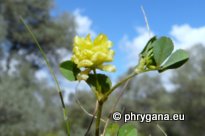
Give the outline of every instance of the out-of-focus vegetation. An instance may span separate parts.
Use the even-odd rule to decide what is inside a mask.
[[[11,76],[1,73],[0,78],[0,136],[24,136],[22,135],[30,136],[39,136],[43,134],[48,132],[59,133],[62,131],[62,115],[59,103],[57,94],[55,90],[45,86],[46,82],[42,82],[37,81],[33,76],[34,72],[29,69],[32,68],[25,64],[18,73],[20,74]]]
[[[66,48],[70,49],[72,43],[72,39],[75,34],[75,25],[73,18],[70,14],[65,14],[58,16],[51,16],[51,11],[54,4],[52,0],[1,0],[0,3],[0,90],[0,136],[64,136],[65,132],[60,102],[56,90],[48,86],[48,82],[42,80],[38,81],[34,76],[36,71],[42,68],[42,59],[32,39],[27,33],[25,28],[19,20],[19,16],[22,16],[31,27],[41,45],[46,52],[53,64],[58,64],[58,53],[55,51],[60,48]],[[203,128],[205,123],[205,83],[205,47],[201,45],[197,45],[190,49],[190,59],[188,63],[178,70],[174,70],[170,80],[174,86],[173,91],[167,91],[159,75],[155,76],[146,75],[137,77],[129,83],[122,98],[116,110],[128,112],[128,111],[152,113],[152,112],[169,113],[185,113],[186,121],[169,121],[145,123],[135,122],[139,131],[142,136],[163,136],[163,133],[157,128],[156,124],[159,124],[169,136],[203,136],[205,133]],[[92,118],[85,113],[76,102],[75,97],[77,97],[82,105],[89,113],[93,112],[95,105],[94,97],[92,93],[85,90],[81,90],[69,95],[69,102],[67,106],[69,110],[69,117],[71,121],[71,130],[72,136],[79,136],[84,135]],[[103,117],[107,117],[112,105],[116,100],[116,92],[109,99],[104,110]],[[90,132],[90,136],[94,129],[93,125]]]
[[[72,44],[72,40],[75,34],[75,24],[73,16],[67,12],[60,15],[51,15],[55,3],[51,0],[1,0],[0,3],[0,74],[0,136],[50,136],[63,135],[65,134],[63,120],[62,122],[63,117],[59,98],[56,90],[49,85],[47,81],[41,80],[37,80],[36,75],[35,77],[37,71],[45,67],[43,59],[33,40],[30,36],[19,18],[21,16],[32,29],[41,45],[52,63],[57,67],[59,62],[60,57],[58,51],[60,49],[70,50]]]
[[[41,63],[43,63],[38,60],[43,60],[33,40],[30,36],[22,23],[19,18],[21,16],[32,29],[32,30],[36,36],[38,41],[50,59],[53,63],[59,60],[59,55],[58,57],[57,49],[65,48],[70,49],[72,44],[72,40],[75,34],[75,25],[74,20],[72,15],[66,13],[59,15],[52,15],[52,7],[54,7],[54,3],[53,0],[0,0],[0,36],[1,44],[5,44],[8,55],[6,61],[7,61],[6,65],[8,70],[10,67],[10,62],[16,55],[26,58],[23,62],[27,61],[33,65],[37,68],[41,67]]]

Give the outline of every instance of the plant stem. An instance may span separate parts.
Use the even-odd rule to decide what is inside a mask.
[[[109,113],[109,115],[106,121],[103,132],[102,136],[105,136],[105,133],[109,123],[111,116],[110,116],[114,111],[117,106],[118,102],[119,104],[120,99],[122,96],[124,92],[126,87],[127,87],[128,83],[130,80],[127,80],[125,84],[123,86],[120,91],[120,93],[116,101],[112,107]]]
[[[67,115],[67,111],[65,107],[65,103],[64,102],[62,93],[59,83],[55,74],[48,60],[46,55],[40,45],[36,38],[36,37],[32,31],[31,30],[29,26],[27,25],[22,17],[20,17],[21,22],[23,23],[30,34],[32,38],[36,44],[40,51],[42,55],[44,60],[45,60],[47,66],[53,78],[57,88],[57,90],[59,94],[60,100],[61,100],[63,113],[64,119],[66,126],[67,136],[70,136],[70,125],[68,121]]]
[[[103,106],[104,102],[98,101],[97,114],[96,125],[95,136],[99,136],[100,134],[100,122],[102,111]]]
[[[95,117],[96,117],[96,113],[98,105],[98,102],[96,100],[96,104],[93,114],[90,115],[92,115],[92,119],[87,130],[85,134],[85,136],[89,136],[88,135],[89,132]]]
[[[138,73],[135,72],[131,74],[119,82],[115,85],[104,95],[104,99],[105,99],[117,88],[131,78],[138,74]]]

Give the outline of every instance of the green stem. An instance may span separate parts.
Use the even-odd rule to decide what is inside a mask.
[[[33,39],[40,51],[42,55],[44,60],[45,60],[47,66],[55,82],[59,95],[62,105],[62,108],[64,117],[65,125],[66,123],[67,136],[70,136],[70,125],[68,121],[67,115],[67,111],[65,107],[65,104],[63,98],[61,89],[59,83],[55,74],[46,56],[46,55],[38,42],[34,34],[31,30],[29,26],[27,25],[22,17],[20,17],[21,22],[23,23]]]
[[[97,114],[96,125],[95,136],[99,136],[100,134],[100,121],[102,112],[103,104],[105,102],[98,101]]]
[[[103,98],[105,99],[117,88],[131,78],[137,75],[138,73],[135,72],[131,74],[130,75],[123,79],[115,85],[105,94]]]
[[[109,95],[117,88],[131,78],[141,73],[145,72],[144,68],[145,62],[145,60],[144,59],[140,59],[140,61],[138,65],[136,67],[133,73],[128,76],[119,82],[110,89],[104,96],[102,100],[102,101],[106,100]]]

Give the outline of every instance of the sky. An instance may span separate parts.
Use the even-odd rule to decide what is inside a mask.
[[[138,55],[148,40],[152,35],[163,36],[167,36],[171,38],[174,42],[176,50],[178,48],[188,49],[195,44],[201,43],[205,45],[205,18],[204,20],[205,7],[204,9],[205,1],[203,0],[105,0],[101,1],[87,0],[55,0],[55,5],[54,12],[58,14],[65,12],[69,12],[75,16],[75,20],[77,24],[77,34],[81,36],[86,36],[89,32],[94,38],[97,34],[102,33],[107,35],[109,39],[113,42],[113,48],[115,51],[115,56],[113,64],[117,67],[117,71],[115,74],[111,74],[111,77],[116,78],[126,72],[129,67],[137,64],[138,60]],[[141,10],[140,6],[143,6],[146,13],[151,31],[150,32],[150,36],[146,26],[143,14]]]

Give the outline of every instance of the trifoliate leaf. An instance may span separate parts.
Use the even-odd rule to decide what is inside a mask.
[[[152,47],[152,43],[157,40],[156,36],[153,37],[149,40],[144,48],[140,54],[143,56],[147,56],[146,55],[148,52]]]
[[[160,66],[165,60],[166,59],[167,59],[172,52],[174,47],[171,39],[166,37],[162,37],[160,38],[153,43],[153,48],[154,58],[157,65],[158,66]]]
[[[187,52],[181,49],[180,49],[176,51],[169,57],[169,58],[162,67],[160,71],[159,69],[159,72],[163,72],[165,70],[170,69],[174,69],[179,67],[183,65],[189,58],[189,56]]]

